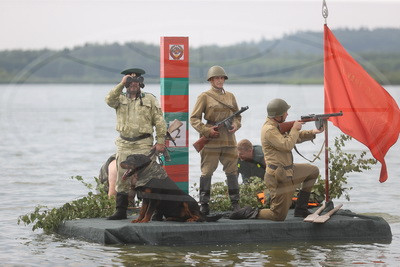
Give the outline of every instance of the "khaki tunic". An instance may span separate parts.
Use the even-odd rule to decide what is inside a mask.
[[[295,191],[295,187],[302,183],[302,190],[310,192],[312,186],[319,175],[319,171],[317,167],[309,164],[293,164],[293,159],[292,150],[296,143],[300,143],[306,141],[312,140],[316,137],[311,130],[298,131],[297,129],[292,128],[288,134],[281,134],[278,128],[278,123],[272,119],[268,118],[262,127],[261,136],[261,142],[266,164],[266,171],[264,179],[271,196],[271,200],[270,209],[261,209],[257,218],[275,220],[284,220],[292,203],[292,198]]]
[[[194,129],[200,133],[200,137],[202,136],[209,137],[211,124],[202,122],[203,113],[206,121],[215,123],[223,120],[239,110],[235,97],[232,93],[212,88],[211,89],[199,95],[190,117],[190,123]],[[229,133],[226,127],[222,126],[218,129],[220,134],[218,138],[212,138],[204,147],[211,148],[232,147],[236,147],[237,144],[236,139],[234,134]],[[239,115],[234,117],[232,124],[236,125],[238,130],[241,126],[241,116]],[[227,104],[225,105],[221,104],[220,102]]]
[[[159,144],[164,144],[167,130],[166,124],[159,104],[155,96],[149,93],[141,93],[143,106],[139,98],[135,98],[131,99],[122,93],[124,86],[121,82],[107,94],[105,100],[108,105],[116,110],[117,122],[116,129],[123,137],[132,138],[145,134],[151,134],[151,136],[134,142],[125,140],[120,137],[116,138],[117,152],[116,156],[118,177],[117,175],[116,192],[128,192],[130,187],[130,183],[129,179],[122,181],[122,177],[124,170],[120,167],[120,163],[126,159],[130,154],[148,154],[153,145],[154,140],[153,136],[154,126],[156,131],[156,142]]]
[[[199,132],[200,136],[204,136],[208,138],[210,134],[210,127],[214,125],[215,123],[223,120],[239,110],[235,97],[232,93],[211,87],[208,91],[202,93],[198,97],[190,117],[190,123],[195,130]],[[201,159],[201,166],[202,176],[211,176],[216,169],[220,161],[224,167],[223,170],[227,175],[237,175],[237,162],[238,156],[236,139],[234,134],[228,132],[227,128],[224,125],[219,128],[219,138],[211,138],[200,153]],[[234,117],[232,124],[236,126],[238,130],[241,126],[241,116],[239,115]],[[206,123],[202,122],[203,113]]]

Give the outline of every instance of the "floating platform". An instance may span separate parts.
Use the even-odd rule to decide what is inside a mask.
[[[63,236],[80,239],[103,244],[126,244],[159,245],[167,246],[172,245],[208,245],[236,243],[264,243],[296,241],[332,241],[355,242],[391,242],[393,236],[389,225],[382,217],[358,215],[347,210],[340,210],[326,222],[322,224],[304,222],[302,218],[294,217],[291,209],[285,221],[279,222],[257,219],[233,220],[222,218],[216,222],[186,222],[152,221],[148,223],[129,223],[137,216],[132,216],[125,220],[119,220],[113,221],[103,218],[74,220],[64,222],[59,228],[57,232]]]

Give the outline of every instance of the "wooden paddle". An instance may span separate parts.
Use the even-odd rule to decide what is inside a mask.
[[[313,213],[309,215],[305,218],[304,219],[303,221],[308,222],[313,222],[317,217],[318,219],[319,215],[325,208],[326,207],[325,202],[324,202],[322,206],[319,208]]]
[[[340,204],[333,209],[325,214],[321,216],[319,216],[312,222],[317,223],[324,223],[336,212],[344,205],[342,204]]]

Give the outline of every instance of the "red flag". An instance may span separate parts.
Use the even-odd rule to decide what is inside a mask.
[[[386,182],[388,175],[384,157],[391,146],[396,143],[400,130],[400,111],[396,102],[385,89],[372,78],[346,51],[341,45],[330,30],[326,24],[324,27],[324,81],[325,113],[334,113],[343,111],[343,116],[328,119],[343,132],[364,144],[369,148],[373,157],[382,164],[379,182]]]

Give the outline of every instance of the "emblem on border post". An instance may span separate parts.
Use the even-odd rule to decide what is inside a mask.
[[[169,45],[169,59],[172,60],[184,60],[184,45],[171,45],[173,44]]]

